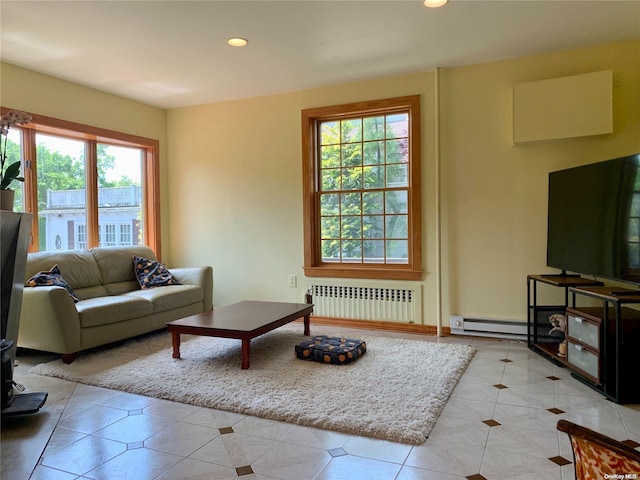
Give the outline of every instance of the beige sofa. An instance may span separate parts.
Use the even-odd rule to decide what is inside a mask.
[[[27,257],[26,279],[41,271],[47,271],[57,264],[63,277],[80,300],[76,303],[64,288],[57,286],[24,287],[17,346],[60,354],[66,363],[72,362],[79,351],[121,340],[163,328],[167,322],[212,309],[213,273],[211,267],[169,268],[170,272],[180,284],[141,290],[135,276],[133,265],[133,255],[156,261],[156,257],[150,248],[145,246],[105,247],[85,250],[31,253]]]

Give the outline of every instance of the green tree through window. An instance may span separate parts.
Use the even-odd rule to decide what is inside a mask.
[[[320,175],[322,179],[321,208],[321,245],[323,261],[349,261],[371,263],[408,263],[407,196],[408,183],[407,172],[409,155],[408,140],[408,113],[335,121],[320,122]]]
[[[308,224],[305,230],[305,272],[311,275],[382,277],[391,269],[403,278],[416,278],[421,275],[420,250],[419,97],[405,97],[400,99],[307,110],[303,111],[303,126],[305,189],[305,220]]]
[[[10,130],[7,145],[8,162],[20,161],[25,182],[11,185],[16,192],[15,211],[32,213],[32,240],[29,248],[31,252],[56,249],[92,248],[101,245],[101,239],[110,244],[146,244],[161,256],[159,221],[159,171],[158,160],[159,142],[156,140],[30,113],[33,122]],[[9,110],[2,106],[2,114]]]

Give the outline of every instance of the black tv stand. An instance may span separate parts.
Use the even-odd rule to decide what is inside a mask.
[[[569,294],[570,287],[589,286],[603,286],[602,282],[567,273],[564,270],[562,274],[540,274],[527,276],[527,296],[528,300],[527,317],[527,342],[529,349],[563,365],[565,361],[558,356],[558,345],[564,340],[564,336],[556,331],[551,333],[552,326],[548,318],[554,314],[565,314],[567,306],[575,306],[575,294]],[[539,284],[559,288],[564,292],[564,303],[543,304],[538,303],[537,293]]]
[[[551,279],[556,278],[560,278],[558,279],[564,278],[568,279],[575,278],[580,278],[580,274],[569,274],[562,272],[564,273],[556,274],[541,274],[540,276],[542,277]]]
[[[529,348],[557,365],[569,368],[576,379],[618,404],[640,403],[640,384],[636,381],[637,352],[640,341],[640,291],[617,286],[605,286],[600,282],[586,278],[542,275],[527,275],[528,314],[527,319],[528,331],[527,340]],[[564,304],[538,305],[537,285],[546,285],[563,289],[565,294]],[[557,331],[551,332],[552,327],[550,317],[559,313],[566,317],[566,329],[564,334]],[[561,343],[566,345],[566,354],[561,354]],[[583,299],[587,305],[577,305],[577,299]]]
[[[640,312],[637,308],[631,308],[624,305],[640,305],[640,291],[616,286],[590,287],[581,287],[569,288],[571,293],[597,300],[602,304],[597,307],[586,307],[581,306],[570,309],[572,314],[583,321],[597,326],[597,342],[599,346],[591,349],[597,360],[596,368],[591,372],[591,379],[580,367],[573,370],[580,376],[596,382],[590,386],[616,403],[640,403],[640,384],[636,381],[637,350],[640,343]],[[567,349],[571,350],[571,344],[581,344],[583,339],[571,336],[571,322],[568,309],[567,318],[569,345]],[[582,355],[588,355],[587,350],[582,350]],[[580,358],[579,352],[575,358]]]
[[[618,296],[623,296],[621,297],[639,295],[640,291],[632,290],[619,290],[621,291],[615,290],[611,290],[610,294],[617,297]]]

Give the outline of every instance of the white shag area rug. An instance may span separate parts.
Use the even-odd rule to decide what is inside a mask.
[[[277,330],[252,340],[251,345],[251,362],[249,370],[240,369],[241,344],[239,340],[182,335],[181,359],[172,359],[171,336],[164,332],[130,340],[119,346],[79,355],[74,363],[67,365],[58,360],[33,367],[31,373],[62,378],[71,381],[206,407],[214,408],[308,426],[411,444],[422,444],[427,438],[450,395],[475,352],[475,348],[464,345],[405,340],[383,337],[360,338],[366,341],[367,353],[354,362],[341,366],[318,363],[295,358],[294,346],[308,338],[294,331]]]

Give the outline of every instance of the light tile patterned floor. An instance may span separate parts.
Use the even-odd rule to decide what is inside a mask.
[[[458,384],[426,443],[414,446],[354,436],[150,398],[28,374],[30,366],[52,358],[32,353],[21,355],[14,377],[31,391],[48,391],[49,399],[40,414],[2,420],[2,480],[130,479],[285,480],[441,480],[470,479],[568,480],[574,479],[571,448],[567,435],[556,430],[556,422],[563,417],[618,439],[640,442],[640,406],[616,405],[571,377],[568,370],[560,368],[528,350],[524,342],[463,337],[446,337],[438,341],[473,344],[479,350]],[[391,333],[344,329],[345,334],[366,338],[374,335],[395,336]],[[398,337],[437,341],[434,337],[394,334]]]

